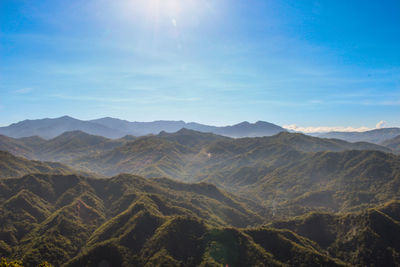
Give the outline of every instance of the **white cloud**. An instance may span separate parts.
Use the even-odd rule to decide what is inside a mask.
[[[16,90],[15,89],[15,93],[20,94],[25,94],[29,93],[33,91],[33,88],[24,88]]]
[[[365,127],[353,127],[333,126],[334,127],[328,126],[307,127],[298,126],[294,124],[290,125],[284,125],[283,128],[290,130],[307,133],[319,133],[336,131],[345,132],[360,132],[372,130],[371,128]]]
[[[306,133],[323,133],[335,131],[340,132],[361,132],[384,128],[388,126],[387,122],[382,120],[376,124],[375,128],[371,128],[363,126],[361,127],[355,127],[347,126],[349,127],[339,126],[323,126],[307,127],[299,126],[295,124],[288,125],[284,125],[283,128],[294,131]]]
[[[176,19],[172,19],[171,21],[174,27],[178,26],[177,25],[177,23]]]
[[[387,126],[387,122],[382,120],[383,121],[381,121],[376,124],[376,128],[378,129],[382,128],[386,128]]]

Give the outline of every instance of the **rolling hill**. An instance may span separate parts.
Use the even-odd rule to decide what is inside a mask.
[[[49,162],[45,162],[33,161],[25,159],[26,158],[17,157],[8,152],[0,151],[0,178],[13,177],[18,177],[26,174],[33,173],[46,173],[65,174],[77,172],[77,171],[64,165],[59,163]]]
[[[75,169],[110,176],[127,173],[149,177],[166,177],[180,181],[212,183],[225,189],[273,208],[275,216],[298,215],[313,210],[350,211],[358,207],[378,204],[391,199],[397,194],[396,188],[399,171],[399,157],[389,153],[389,148],[364,142],[352,143],[336,139],[323,139],[296,133],[282,133],[269,137],[233,139],[209,133],[204,133],[183,129],[175,133],[162,132],[158,135],[135,138],[129,137],[113,140],[98,136],[94,136],[78,131],[65,133],[53,139],[47,141],[37,138],[12,139],[7,138],[10,142],[3,142],[4,147],[20,147],[42,160],[57,160]]]
[[[382,143],[382,145],[387,147],[398,153],[400,152],[400,135],[397,136],[392,139],[387,140]]]
[[[66,132],[56,137],[49,140],[46,140],[36,136],[20,138],[16,139],[0,135],[0,150],[7,151],[15,155],[24,157],[30,159],[45,161],[55,161],[67,163],[72,159],[87,155],[92,155],[111,150],[114,148],[136,139],[136,137],[130,136],[125,136],[119,139],[109,139],[99,136],[91,135],[81,131],[72,131],[70,132]]]

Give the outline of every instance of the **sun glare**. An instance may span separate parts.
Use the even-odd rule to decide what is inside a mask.
[[[154,17],[165,16],[174,17],[179,16],[182,12],[185,6],[187,6],[184,1],[180,0],[148,0],[146,1],[132,1],[132,5],[133,5],[140,10],[142,10],[144,14],[148,17]]]

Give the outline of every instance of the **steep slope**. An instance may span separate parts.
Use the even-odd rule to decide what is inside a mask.
[[[308,208],[335,211],[351,210],[367,205],[382,203],[392,199],[399,195],[400,186],[400,157],[394,155],[376,151],[347,151],[343,152],[320,152],[304,155],[298,159],[275,169],[244,190],[249,195],[259,197],[266,204],[275,208],[277,213],[294,215],[304,213]]]
[[[0,135],[0,150],[2,151],[6,151],[12,153],[13,155],[22,156],[26,158],[29,158],[34,157],[34,151],[30,147],[25,145],[24,142],[19,141],[19,140],[2,135]]]
[[[368,142],[378,144],[380,144],[385,141],[393,138],[400,135],[400,128],[384,128],[380,129],[377,129],[369,131],[361,132],[331,132],[317,135],[318,137],[329,138],[333,138],[340,139],[351,142]]]
[[[0,234],[4,250],[0,250],[0,256],[22,259],[25,266],[33,266],[45,260],[58,266],[68,262],[67,266],[200,266],[286,266],[301,262],[310,266],[317,265],[322,263],[326,266],[344,266],[343,262],[328,256],[315,243],[288,231],[260,228],[235,228],[261,224],[263,220],[246,202],[209,184],[190,184],[180,183],[167,179],[145,179],[136,176],[124,175],[108,179],[95,179],[73,176],[35,174],[16,179],[1,179],[0,204]]]
[[[0,202],[0,235],[7,246],[12,248],[13,257],[22,258],[27,265],[32,265],[47,260],[57,265],[64,263],[82,249],[88,241],[88,247],[123,235],[127,243],[131,242],[142,235],[168,221],[172,221],[179,218],[196,218],[207,221],[207,227],[232,226],[242,227],[250,225],[260,224],[263,220],[261,216],[257,214],[257,209],[262,209],[255,204],[249,205],[234,196],[224,192],[209,184],[184,184],[165,179],[151,180],[135,176],[123,175],[108,179],[96,179],[80,177],[75,175],[64,176],[56,175],[35,174],[16,179],[1,179]],[[160,227],[161,235],[169,231],[163,232]],[[130,245],[140,246],[135,242]]]
[[[377,209],[370,209],[362,212],[338,215],[323,213],[315,213],[285,221],[276,222],[269,225],[271,227],[291,230],[298,234],[316,242],[322,248],[327,250],[332,257],[338,258],[357,266],[398,266],[400,263],[399,251],[400,253],[400,221],[398,220],[400,215],[400,202],[396,201],[392,201]]]

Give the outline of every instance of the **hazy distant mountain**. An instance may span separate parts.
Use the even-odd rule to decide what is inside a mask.
[[[183,128],[184,128],[201,132],[209,132],[231,137],[247,137],[270,136],[282,132],[287,132],[284,128],[271,123],[260,121],[254,123],[244,122],[231,126],[225,126],[221,127],[205,125],[192,122],[188,123],[181,121],[164,121],[142,122],[131,122],[107,117],[90,121],[92,122],[103,125],[109,128],[113,128],[125,131],[125,132],[138,135],[157,134],[162,131],[169,132],[175,132]]]
[[[0,135],[0,150],[7,151],[17,156],[22,156],[28,159],[46,161],[54,161],[66,163],[73,159],[76,159],[83,156],[93,155],[106,152],[124,144],[132,141],[137,138],[129,135],[119,139],[109,139],[101,136],[91,135],[81,131],[72,131],[70,132],[66,132],[52,139],[46,140],[36,136],[33,137],[15,138]]]
[[[361,132],[331,132],[319,134],[316,134],[316,136],[326,138],[335,138],[345,140],[351,142],[361,142],[361,141],[379,144],[389,139],[391,139],[399,135],[400,135],[400,128],[384,128],[380,129],[377,129],[369,131]]]
[[[246,121],[232,126],[221,127],[215,130],[214,133],[232,137],[254,137],[271,136],[281,132],[286,132],[286,130],[281,127],[271,123],[261,121],[257,121],[257,122],[253,124]]]
[[[90,134],[103,136],[110,138],[117,138],[126,135],[118,129],[112,129],[100,124],[98,124],[88,121],[83,121],[72,118],[68,116],[63,116],[63,117],[52,119],[26,120],[16,123],[10,125],[6,127],[0,127],[0,134],[6,135],[12,137],[18,138],[22,137],[37,136],[48,139],[53,138],[67,131],[74,131],[79,130]]]
[[[45,173],[62,174],[76,173],[78,172],[66,166],[59,163],[50,162],[46,162],[32,161],[21,157],[17,157],[8,152],[2,151],[0,149],[0,179],[10,177],[18,177],[26,174],[33,173]],[[0,192],[1,190],[1,184],[0,186]],[[82,174],[81,172],[78,173]]]
[[[397,152],[400,152],[400,135],[399,135],[394,138],[393,138],[385,141],[381,144]]]
[[[268,136],[287,131],[283,128],[271,123],[259,121],[253,124],[252,123],[244,122],[231,126],[218,127],[200,124],[192,122],[188,123],[181,121],[164,121],[142,122],[132,122],[108,117],[89,121],[84,121],[72,118],[68,116],[52,119],[27,120],[12,124],[6,127],[0,127],[0,133],[7,136],[17,138],[34,136],[38,136],[46,139],[50,139],[60,135],[65,132],[72,131],[80,131],[95,135],[111,138],[120,138],[126,135],[141,136],[151,134],[157,134],[163,131],[168,132],[176,132],[183,128],[194,130],[201,132],[206,132],[233,137],[245,137]]]

